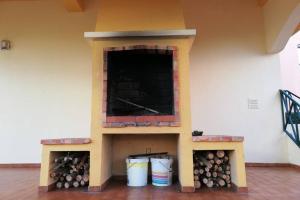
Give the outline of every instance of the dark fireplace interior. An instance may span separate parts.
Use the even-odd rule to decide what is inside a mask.
[[[134,49],[132,50],[109,51],[107,54],[107,67],[108,71],[107,90],[107,116],[134,116],[157,115],[174,115],[174,101],[173,78],[173,50],[141,49]]]

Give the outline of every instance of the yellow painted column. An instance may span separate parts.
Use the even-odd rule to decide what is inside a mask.
[[[50,181],[49,179],[49,175],[50,159],[50,153],[46,146],[44,145],[42,149],[42,159],[40,173],[40,184],[38,185],[43,186],[48,186]]]
[[[232,176],[232,182],[238,187],[247,187],[246,178],[246,173],[244,156],[243,143],[241,142],[237,142],[239,143],[235,143],[236,148],[235,149],[231,154],[230,160]]]
[[[179,178],[183,192],[194,192],[193,159],[192,145],[190,145],[192,141],[191,117],[190,106],[190,78],[189,57],[189,53],[191,41],[187,39],[180,39],[179,42],[178,58],[179,74],[179,82],[180,88],[179,93],[180,99],[180,106],[181,124],[183,132],[180,133],[178,144],[179,162]]]
[[[189,144],[188,137],[182,135],[189,133],[183,133],[179,135],[178,148],[178,158],[179,164],[178,162],[179,168],[179,179],[181,187],[181,191],[184,192],[193,192],[194,190],[194,185],[193,166],[193,155],[191,145],[187,145]]]
[[[101,162],[102,148],[98,148],[101,147],[102,135],[100,136],[96,139],[94,140],[91,148],[90,157],[90,171],[89,190],[92,191],[100,191],[101,181],[101,166],[102,168]]]

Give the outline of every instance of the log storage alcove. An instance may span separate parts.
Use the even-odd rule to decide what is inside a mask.
[[[245,168],[244,155],[243,144],[244,138],[239,136],[206,135],[208,136],[193,136],[193,143],[192,143],[194,158],[194,183],[196,189],[205,188],[219,188],[226,187],[230,188],[235,191],[244,193],[248,191],[246,180],[246,172]]]

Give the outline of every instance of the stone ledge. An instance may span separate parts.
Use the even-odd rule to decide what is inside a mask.
[[[192,139],[193,142],[242,142],[244,141],[244,137],[242,136],[233,136],[217,135],[207,135],[203,136],[193,136]]]
[[[67,144],[65,145],[70,144],[87,144],[91,143],[91,139],[89,138],[61,138],[59,139],[45,139],[41,140],[41,144],[46,145],[62,145]]]

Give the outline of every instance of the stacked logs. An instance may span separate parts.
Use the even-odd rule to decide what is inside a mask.
[[[59,156],[53,159],[53,167],[50,171],[50,177],[54,179],[56,186],[57,189],[67,188],[66,189],[73,187],[76,188],[80,187],[87,186],[89,181],[89,154],[86,152],[67,152],[65,155]]]
[[[219,151],[193,151],[194,171],[194,185],[197,190],[203,186],[210,188],[231,187],[231,173],[228,152],[223,151],[219,150]]]

